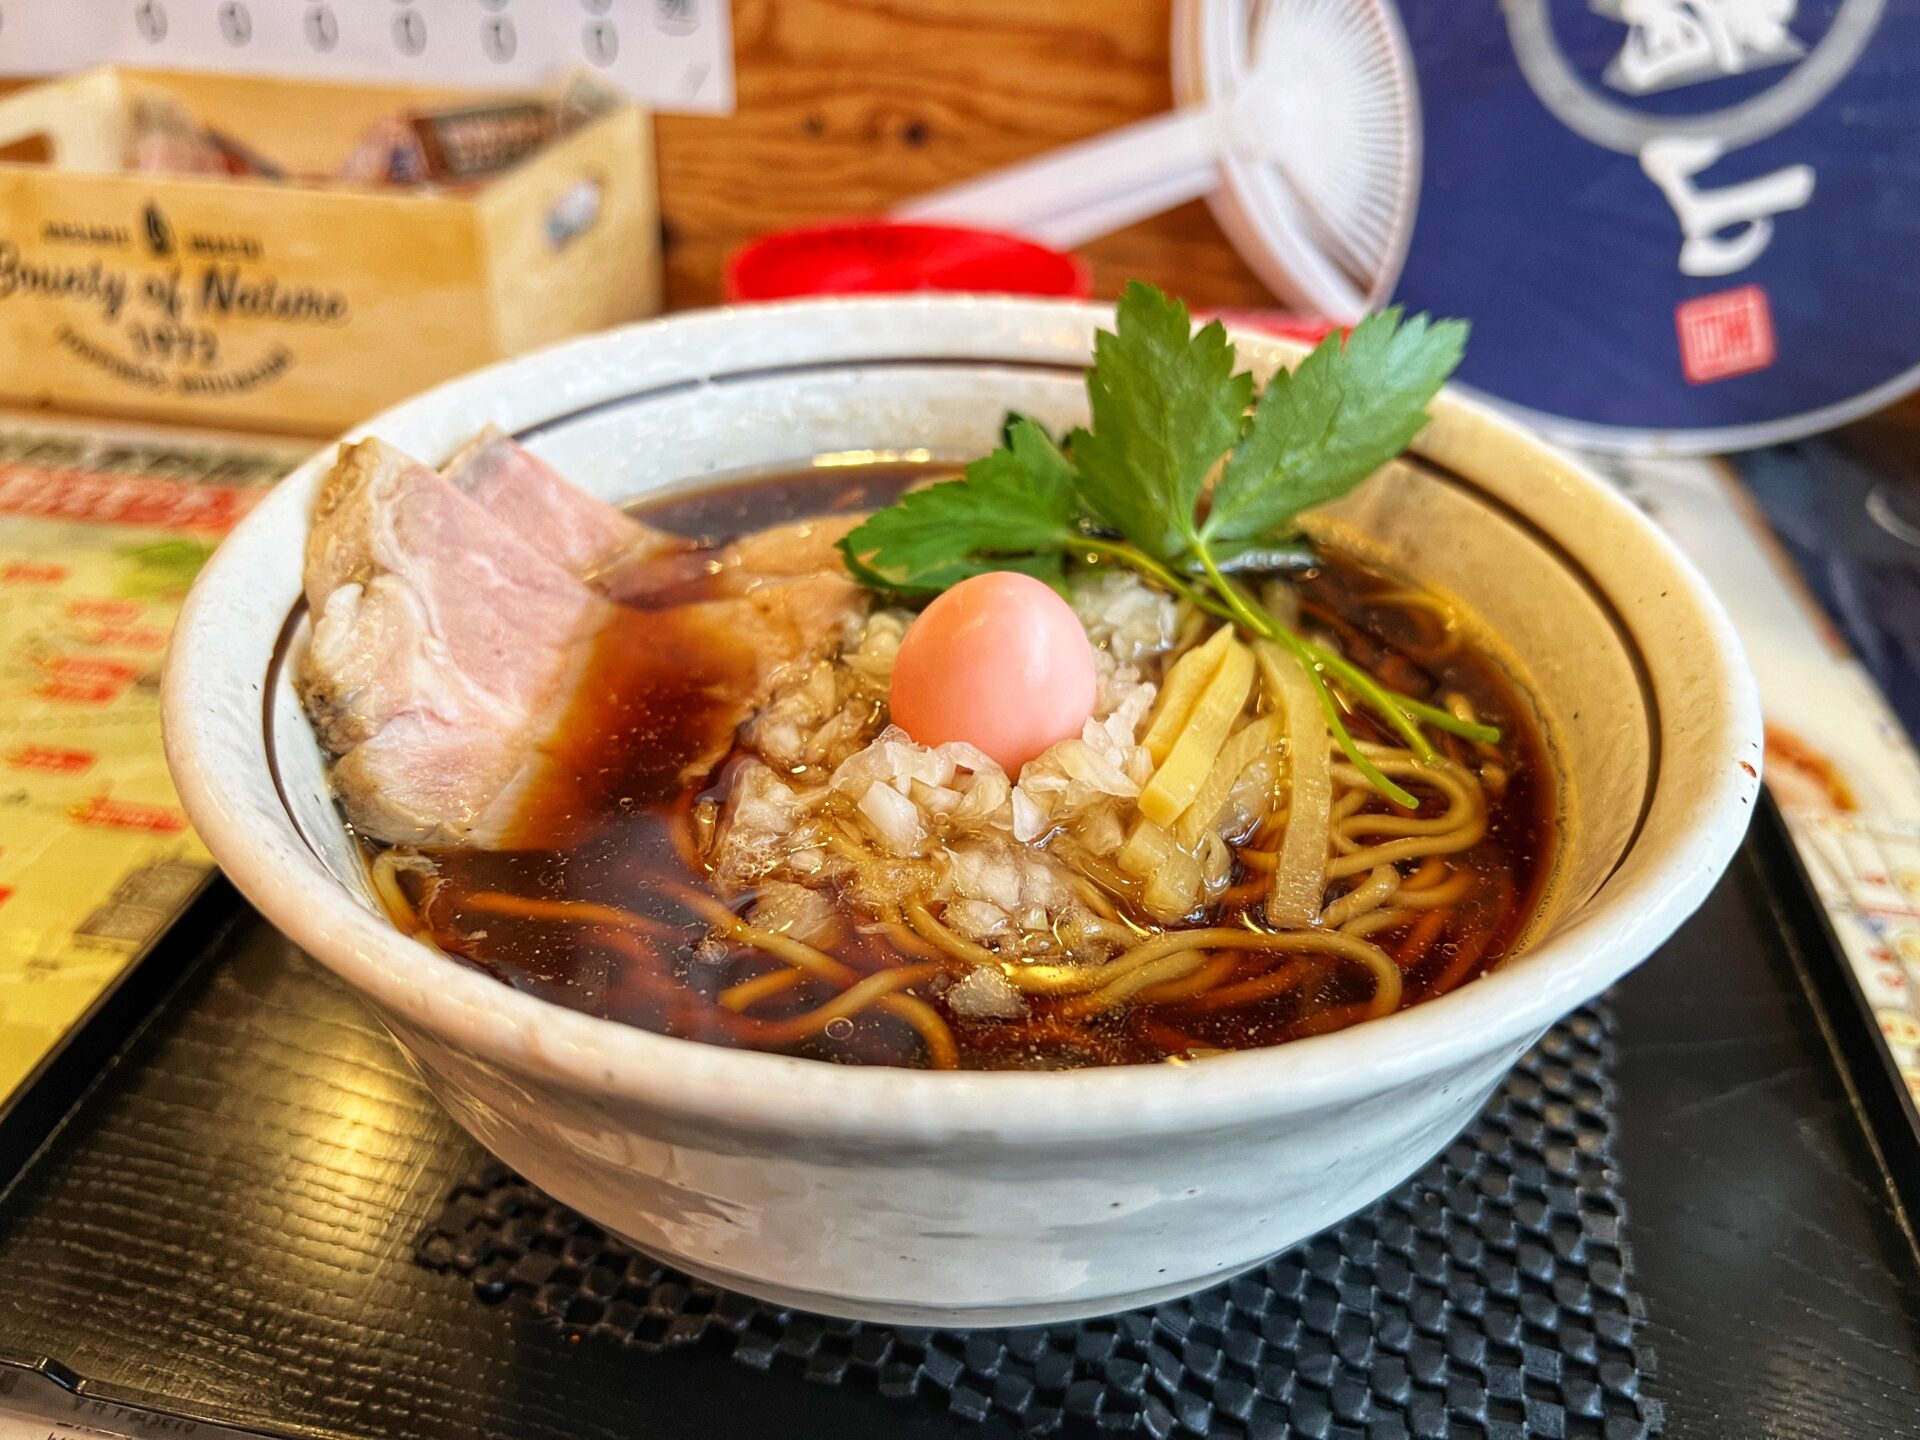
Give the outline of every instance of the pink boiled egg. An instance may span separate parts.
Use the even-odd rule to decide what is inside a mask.
[[[1054,743],[1079,734],[1095,707],[1096,675],[1093,651],[1082,624],[1064,599],[1039,580],[1015,572],[992,572],[967,579],[934,599],[903,635],[892,675],[890,697],[892,719],[916,741],[929,747],[958,740],[975,746],[1013,775]]]

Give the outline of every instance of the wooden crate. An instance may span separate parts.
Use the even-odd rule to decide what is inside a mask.
[[[296,173],[332,174],[370,123],[403,110],[462,98],[448,92],[105,69],[0,98],[0,402],[308,433],[333,433],[437,381],[550,340],[655,313],[661,293],[649,117],[630,105],[601,116],[478,189],[453,193],[122,173],[129,96],[152,89],[174,94],[192,115]]]

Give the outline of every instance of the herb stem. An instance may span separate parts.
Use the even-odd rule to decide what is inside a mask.
[[[1397,692],[1390,692],[1396,695],[1400,704],[1413,716],[1455,736],[1479,743],[1497,744],[1502,736],[1498,727],[1476,722],[1466,721],[1441,708],[1415,700]]]
[[[1432,762],[1436,753],[1404,705],[1404,698],[1380,685],[1378,681],[1340,655],[1310,642],[1303,642],[1325,668],[1348,686],[1401,736],[1422,762]]]
[[[1081,550],[1128,566],[1207,613],[1290,650],[1307,669],[1338,747],[1378,791],[1404,808],[1417,809],[1417,799],[1378,769],[1362,752],[1345,725],[1326,677],[1333,676],[1391,726],[1423,762],[1432,762],[1436,753],[1419,726],[1421,721],[1476,743],[1498,743],[1498,728],[1459,719],[1451,713],[1388,688],[1342,656],[1293,632],[1249,597],[1220,568],[1202,539],[1191,540],[1192,551],[1206,574],[1209,590],[1205,590],[1134,545],[1096,536],[1082,536],[1076,544]]]
[[[1095,536],[1080,536],[1079,550],[1124,564],[1208,614],[1287,649],[1303,664],[1327,715],[1327,725],[1340,750],[1381,794],[1410,810],[1420,807],[1411,794],[1388,778],[1362,753],[1341,717],[1326,676],[1335,678],[1396,731],[1421,760],[1433,760],[1434,748],[1421,729],[1421,721],[1458,737],[1492,745],[1500,740],[1500,730],[1467,720],[1383,685],[1343,655],[1296,634],[1242,591],[1214,561],[1205,541],[1192,540],[1192,551],[1208,577],[1208,589],[1201,588],[1136,545]]]
[[[1430,760],[1434,753],[1416,726],[1377,683],[1335,655],[1295,634],[1261,607],[1254,606],[1220,570],[1204,540],[1195,535],[1190,538],[1191,548],[1236,620],[1250,632],[1285,646],[1301,661],[1319,697],[1326,720],[1339,748],[1381,794],[1404,809],[1417,810],[1420,803],[1412,794],[1389,778],[1361,751],[1342,720],[1325,677],[1330,669],[1352,685],[1349,675],[1360,676],[1367,684],[1352,687],[1370,701],[1404,735],[1423,760]]]
[[[1215,590],[1227,604],[1240,624],[1253,633],[1278,641],[1283,633],[1298,648],[1301,642],[1262,609],[1256,609],[1219,568],[1207,543],[1196,534],[1188,540],[1193,552],[1202,565]]]
[[[1137,548],[1124,542],[1109,541],[1096,537],[1084,537],[1079,546],[1089,553],[1104,556],[1134,568],[1207,614],[1246,627],[1239,614],[1192,582]],[[1255,627],[1254,633],[1273,638],[1267,629]],[[1268,625],[1278,624],[1266,616]],[[1254,619],[1263,618],[1256,610]]]
[[[1139,548],[1126,542],[1110,540],[1095,536],[1081,536],[1075,542],[1075,548],[1116,560],[1138,571],[1173,592],[1206,609],[1205,597],[1189,582]]]

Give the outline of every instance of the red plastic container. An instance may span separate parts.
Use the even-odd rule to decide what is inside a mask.
[[[1079,258],[1011,235],[959,227],[857,220],[779,231],[746,244],[731,257],[725,275],[726,295],[731,301],[760,301],[808,295],[911,292],[928,290],[1084,298],[1091,294],[1091,273]]]

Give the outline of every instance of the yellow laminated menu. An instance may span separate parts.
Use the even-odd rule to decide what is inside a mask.
[[[166,642],[186,588],[217,540],[298,457],[270,447],[131,444],[72,434],[38,434],[0,428],[0,1105],[156,938],[212,874],[210,859],[188,826],[166,772],[160,740],[158,684]]]

